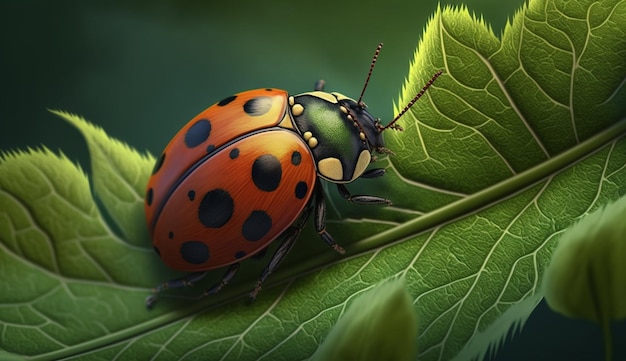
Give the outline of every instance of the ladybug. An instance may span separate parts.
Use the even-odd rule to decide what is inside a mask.
[[[381,177],[386,171],[382,168],[366,169],[377,158],[372,153],[388,154],[392,152],[385,148],[382,132],[386,129],[402,130],[395,123],[422,95],[441,73],[437,73],[394,120],[385,126],[369,113],[362,99],[383,43],[376,50],[364,87],[357,101],[336,92],[323,92],[324,82],[319,80],[313,92],[291,95],[284,90],[269,88],[246,91],[227,97],[203,111],[186,124],[171,140],[156,162],[147,186],[145,201],[145,215],[154,250],[164,263],[174,270],[191,272],[187,276],[166,282],[156,287],[145,303],[150,308],[164,289],[190,286],[204,277],[209,270],[228,267],[225,274],[217,284],[203,292],[198,298],[219,292],[235,275],[241,261],[252,257],[259,258],[274,240],[282,240],[249,296],[254,299],[268,276],[274,271],[294,244],[310,214],[314,215],[315,229],[323,241],[341,255],[345,252],[325,229],[326,208],[321,180],[335,183],[342,197],[356,204],[373,205],[391,205],[389,200],[376,196],[351,194],[345,185],[359,178]]]

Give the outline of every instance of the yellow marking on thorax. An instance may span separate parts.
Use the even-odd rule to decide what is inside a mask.
[[[327,158],[323,159],[318,162],[318,170],[320,174],[330,180],[341,181],[343,177],[343,167],[340,160],[336,158]]]
[[[351,181],[353,181],[364,173],[366,168],[367,168],[371,161],[371,153],[367,150],[363,150],[360,154],[358,159],[356,165]]]
[[[300,94],[301,95],[310,95],[316,97],[321,98],[329,102],[334,104],[338,103],[337,100],[332,94],[320,91],[314,91],[312,92],[308,92]]]
[[[289,116],[289,112],[285,112],[285,113],[282,119],[279,123],[278,126],[289,129],[295,130],[295,128],[292,120],[290,114]]]

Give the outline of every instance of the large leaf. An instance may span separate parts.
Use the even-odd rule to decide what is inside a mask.
[[[106,136],[102,130],[73,115],[58,113],[84,133],[92,159],[94,191],[122,234],[118,236],[104,221],[84,173],[66,158],[44,149],[3,154],[0,166],[0,358],[19,355],[47,360],[71,356],[82,359],[254,359],[289,360],[311,356],[330,328],[354,298],[383,279],[404,276],[419,316],[418,349],[422,360],[445,360],[483,354],[513,326],[521,324],[541,297],[539,279],[559,235],[573,220],[626,193],[626,133],[624,80],[626,76],[626,1],[532,1],[514,17],[500,41],[485,24],[472,17],[465,8],[439,8],[426,28],[398,104],[403,105],[437,69],[445,73],[401,122],[407,131],[385,138],[396,156],[381,160],[389,174],[381,179],[358,182],[359,190],[392,198],[395,206],[384,208],[354,206],[333,195],[330,205],[335,216],[328,228],[346,248],[348,256],[341,259],[325,248],[312,232],[306,232],[284,265],[274,274],[255,303],[249,305],[239,298],[250,288],[262,264],[245,264],[241,275],[220,294],[196,303],[173,297],[164,298],[153,311],[146,310],[142,301],[156,282],[172,275],[152,254],[141,215],[141,193],[153,160]]]

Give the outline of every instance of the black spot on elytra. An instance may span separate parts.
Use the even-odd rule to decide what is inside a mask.
[[[150,207],[153,201],[153,195],[154,193],[152,188],[151,188],[147,190],[146,197],[146,204]]]
[[[295,194],[296,198],[301,199],[303,199],[306,195],[308,188],[308,187],[306,183],[307,182],[301,181],[296,185],[295,192]]]
[[[152,171],[152,174],[154,174],[158,172],[163,164],[166,154],[164,153],[162,153],[160,157],[156,163]]]
[[[280,161],[275,156],[270,154],[259,156],[254,162],[252,168],[252,179],[257,188],[263,191],[270,192],[276,190],[278,187],[282,177],[282,170]]]
[[[242,229],[242,234],[245,239],[252,242],[257,241],[264,237],[270,230],[272,226],[272,222],[271,218],[265,211],[259,210],[255,210],[248,217],[243,224]]]
[[[269,91],[273,91],[273,89],[271,88],[267,88],[264,90]]]
[[[192,148],[200,145],[208,139],[210,135],[211,129],[211,122],[207,119],[200,119],[193,124],[187,131],[185,135],[185,143],[187,147]]]
[[[215,189],[206,193],[199,205],[198,212],[199,221],[206,227],[211,228],[217,228],[221,227],[227,223],[233,215],[234,207],[234,203],[232,198],[228,192],[222,189]]]
[[[211,144],[209,145],[208,145],[206,150],[208,154],[209,153],[212,153],[215,149],[215,145]]]
[[[219,106],[224,106],[230,103],[236,99],[238,97],[235,95],[231,95],[233,96],[230,96],[221,100],[221,101],[216,104]]]
[[[194,190],[190,190],[187,195],[188,195],[188,199],[191,201],[192,201],[196,198],[195,197],[196,194]]]
[[[291,161],[292,164],[296,166],[300,164],[301,162],[301,156],[300,152],[296,151],[295,150],[292,154]]]
[[[196,264],[201,264],[206,262],[209,258],[210,254],[208,246],[204,243],[200,241],[187,241],[182,244],[180,248],[180,252],[182,257],[187,263]]]
[[[235,257],[236,259],[240,259],[244,257],[246,254],[246,252],[244,251],[239,251],[235,253]]]
[[[246,113],[251,116],[261,116],[267,113],[271,109],[272,103],[272,98],[267,96],[260,96],[249,100],[244,104],[243,108]]]
[[[239,155],[239,149],[236,148],[232,150],[231,151],[229,155],[231,159],[234,159],[238,157]]]

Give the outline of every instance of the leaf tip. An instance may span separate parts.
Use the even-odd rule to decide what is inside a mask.
[[[404,280],[393,280],[382,283],[363,293],[355,300],[333,328],[317,351],[313,356],[312,360],[344,360],[348,359],[406,361],[414,359],[416,354],[417,322],[417,317],[405,284]]]
[[[623,261],[626,255],[626,197],[622,197],[616,201],[606,205],[585,216],[566,230],[561,236],[545,273],[543,286],[548,306],[555,311],[571,318],[580,318],[601,324],[613,320],[626,319],[626,293],[623,286],[626,282],[626,267]]]

